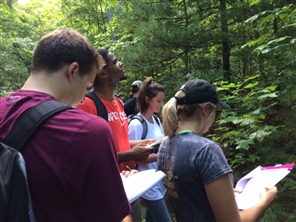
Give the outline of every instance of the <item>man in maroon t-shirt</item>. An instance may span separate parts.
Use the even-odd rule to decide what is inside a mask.
[[[22,149],[22,153],[26,162],[29,189],[30,189],[36,221],[120,221],[124,219],[129,220],[131,209],[125,193],[117,165],[117,157],[111,130],[107,122],[101,118],[76,109],[71,109],[60,113],[51,118],[40,127]],[[29,77],[21,89],[0,100],[0,142],[5,137],[18,118],[29,108],[45,100],[56,100],[75,107],[82,99],[88,86],[91,86],[100,67],[100,58],[96,51],[87,39],[74,30],[59,30],[44,36],[38,43],[33,56],[32,70]]]

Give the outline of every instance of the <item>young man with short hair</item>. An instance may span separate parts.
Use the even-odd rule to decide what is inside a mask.
[[[44,123],[40,127],[22,149],[22,153],[25,160],[29,187],[36,219],[38,221],[121,221],[130,213],[131,209],[125,193],[117,165],[117,158],[112,133],[110,127],[103,119],[76,109],[69,109],[53,116]],[[99,63],[102,62],[97,52],[86,38],[76,31],[72,30],[59,30],[44,36],[38,43],[33,56],[32,70],[29,77],[21,89],[16,91],[5,97],[0,99],[0,142],[7,135],[13,125],[26,110],[45,100],[56,100],[75,107],[84,97],[87,87],[91,86],[100,67]]]
[[[115,143],[116,148],[118,156],[118,164],[120,170],[127,170],[126,165],[132,169],[134,168],[134,161],[141,161],[146,160],[148,156],[154,150],[151,148],[147,148],[146,144],[155,140],[151,140],[139,141],[140,140],[132,141],[134,140],[129,141],[128,136],[128,120],[123,108],[123,104],[122,101],[114,97],[114,91],[117,84],[120,81],[126,76],[124,72],[123,66],[122,62],[118,61],[114,54],[105,49],[97,50],[105,62],[105,66],[100,70],[96,76],[93,87],[93,92],[97,95],[104,105],[107,111],[108,115],[108,122],[113,132]],[[96,107],[94,102],[89,98],[85,96],[84,102],[77,105],[77,109],[81,109],[88,113],[98,115]]]
[[[153,148],[146,148],[147,144],[156,141],[154,140],[128,140],[128,120],[124,110],[122,101],[114,97],[114,91],[118,82],[126,78],[124,71],[122,62],[118,61],[114,54],[105,49],[98,50],[98,51],[105,61],[105,65],[102,70],[99,71],[95,79],[93,87],[93,91],[103,103],[108,113],[108,122],[113,132],[118,158],[118,165],[120,170],[126,170],[128,166],[131,169],[135,168],[134,161],[144,161],[153,152]],[[94,102],[89,98],[85,96],[84,103],[79,104],[77,108],[92,114],[97,115],[97,110]],[[140,203],[139,202],[133,205],[133,218],[136,222],[141,220],[140,216]],[[138,208],[135,213],[136,206]]]
[[[124,110],[127,116],[133,115],[137,115],[138,112],[137,107],[137,100],[138,92],[142,84],[142,81],[138,80],[137,80],[133,82],[131,86],[131,92],[132,96],[129,100],[125,102],[124,106]]]

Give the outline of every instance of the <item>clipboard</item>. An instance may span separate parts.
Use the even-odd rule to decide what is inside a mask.
[[[242,210],[248,209],[257,203],[260,199],[260,193],[266,188],[272,188],[285,177],[290,173],[292,168],[294,167],[294,163],[290,163],[288,164],[280,164],[272,166],[259,166],[243,177],[238,181],[235,187],[236,190],[241,190],[241,193],[235,193],[236,201],[239,209]]]

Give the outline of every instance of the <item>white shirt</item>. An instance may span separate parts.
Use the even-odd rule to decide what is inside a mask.
[[[153,116],[153,119],[152,117],[154,123],[150,123],[143,115],[139,114],[136,115],[140,115],[143,117],[147,124],[147,134],[145,138],[146,139],[153,139],[157,140],[163,138],[164,134],[162,126],[160,120],[158,119],[160,125],[159,126]],[[133,119],[129,124],[128,130],[129,140],[141,140],[142,135],[143,131],[143,127],[140,121],[136,119]],[[142,196],[144,199],[151,200],[158,200],[163,198],[165,193],[166,192],[162,182],[161,181],[150,190]],[[152,162],[147,164],[138,164],[138,171],[145,171],[143,170],[153,169],[158,170],[157,160],[156,162]],[[158,155],[156,154],[149,154],[152,155]]]

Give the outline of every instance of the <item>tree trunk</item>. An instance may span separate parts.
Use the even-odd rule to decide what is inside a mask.
[[[189,63],[189,47],[185,47],[184,49],[185,53],[185,62],[186,72],[188,71]],[[189,25],[188,16],[186,1],[184,0],[183,1],[184,10],[185,20],[185,25],[186,29],[187,29]]]
[[[220,0],[220,4],[221,20],[222,39],[222,52],[223,70],[223,74],[224,72],[223,79],[226,81],[230,82],[231,78],[230,67],[230,46],[228,38],[228,30],[227,17],[226,0]]]
[[[100,0],[100,10],[101,14],[102,22],[104,29],[103,31],[106,32],[107,28],[106,30],[106,25],[104,17],[104,14],[102,6],[102,1]],[[98,26],[99,28],[99,23]]]

